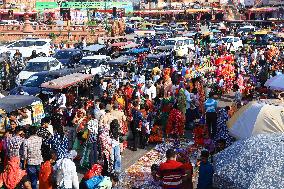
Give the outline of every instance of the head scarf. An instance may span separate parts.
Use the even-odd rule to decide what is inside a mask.
[[[26,174],[26,172],[25,170],[21,170],[20,165],[20,159],[17,157],[11,157],[11,158],[8,162],[8,164],[6,170],[0,175],[0,179],[8,189],[14,189],[21,180]]]

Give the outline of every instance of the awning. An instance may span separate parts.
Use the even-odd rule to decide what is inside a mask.
[[[56,79],[46,82],[40,85],[42,86],[40,87],[52,89],[56,89],[60,90],[71,86],[81,82],[85,80],[92,79],[92,75],[90,74],[89,74],[76,73],[61,77],[60,77]]]

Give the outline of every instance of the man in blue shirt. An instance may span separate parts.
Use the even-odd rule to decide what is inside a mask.
[[[202,151],[201,154],[201,160],[199,170],[199,175],[198,180],[197,189],[210,189],[212,188],[213,180],[213,172],[214,174],[213,166],[209,163],[208,158],[209,156],[209,152],[207,151]]]
[[[210,136],[212,138],[214,137],[216,133],[217,115],[217,104],[218,104],[216,100],[214,98],[213,100],[214,93],[212,92],[209,93],[209,97],[205,102],[206,120],[206,124],[207,124]]]

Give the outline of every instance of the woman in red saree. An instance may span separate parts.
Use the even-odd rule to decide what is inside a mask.
[[[41,165],[39,175],[39,189],[52,189],[52,184],[53,186],[52,179],[53,169],[52,162],[53,164],[56,160],[56,156],[55,152],[51,152],[51,153],[46,156],[48,157],[44,157],[44,161]]]
[[[20,166],[20,158],[18,157],[11,157],[4,172],[0,174],[0,188],[11,189],[21,189],[23,188],[27,189],[31,189],[31,185],[27,177],[27,175],[26,171],[21,169]]]
[[[205,98],[205,93],[202,83],[200,81],[196,81],[195,84],[196,89],[197,87],[198,94],[199,100],[198,98],[200,111],[202,114],[202,115],[205,114],[204,105],[205,100],[206,96]]]
[[[170,112],[168,120],[166,127],[166,134],[169,135],[173,135],[178,137],[178,138],[184,135],[185,119],[185,117],[183,113],[179,110],[178,109],[177,104],[175,104],[173,108]]]

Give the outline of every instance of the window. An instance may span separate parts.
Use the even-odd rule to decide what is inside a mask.
[[[240,40],[238,38],[234,38],[234,42],[238,42]]]
[[[34,45],[34,41],[19,41],[17,42],[16,42],[8,46],[8,48],[10,48],[13,47],[11,48],[16,47],[29,47]]]
[[[44,41],[36,41],[35,44],[35,46],[43,46],[48,42]]]
[[[72,52],[70,51],[58,51],[55,55],[54,57],[57,59],[67,59],[71,58],[72,54]]]
[[[178,46],[176,47],[182,46],[184,42],[183,40],[178,40],[176,45]]]
[[[50,67],[55,67],[60,63],[56,60],[50,62]]]
[[[88,59],[83,59],[80,61],[81,65],[88,66],[93,67],[91,68],[95,68],[99,66],[100,66],[100,65],[102,62],[102,60]]]
[[[168,45],[175,45],[176,43],[176,41],[174,40],[165,40],[164,44],[165,46]]]
[[[47,62],[28,62],[27,65],[24,70],[26,71],[35,72],[46,71],[50,68],[49,67]]]
[[[194,43],[192,39],[188,39],[185,41],[186,45],[189,45]]]

